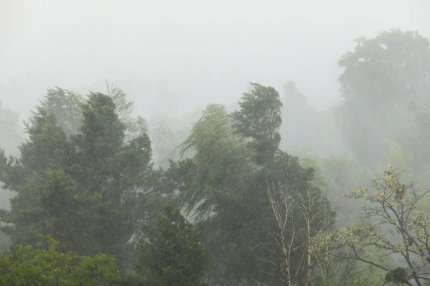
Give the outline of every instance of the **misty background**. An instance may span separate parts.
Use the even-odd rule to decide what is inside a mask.
[[[233,104],[248,87],[248,82],[257,82],[274,87],[281,92],[286,81],[293,81],[307,99],[311,107],[321,111],[339,102],[337,79],[341,73],[337,63],[341,55],[355,46],[354,40],[361,36],[373,37],[380,32],[394,28],[405,30],[418,30],[425,38],[430,35],[428,15],[430,5],[428,1],[259,1],[22,1],[1,0],[0,5],[0,98],[4,108],[10,108],[24,120],[49,88],[57,86],[85,94],[90,90],[106,91],[106,81],[121,88],[135,104],[135,111],[149,120],[162,116],[181,116],[212,103]]]
[[[9,128],[0,131],[0,146],[7,154],[18,155],[18,147],[25,137],[25,124],[34,108],[50,88],[59,87],[83,94],[93,91],[105,92],[112,86],[121,88],[134,104],[134,112],[146,118],[151,139],[155,166],[167,167],[170,160],[179,160],[176,147],[183,142],[206,105],[215,103],[224,104],[231,111],[235,109],[242,94],[247,91],[250,81],[276,87],[284,104],[281,148],[301,157],[304,162],[308,157],[337,155],[350,152],[341,132],[335,107],[341,102],[338,79],[342,71],[338,64],[339,58],[356,45],[356,39],[363,37],[370,38],[390,29],[417,30],[424,37],[430,36],[430,25],[426,14],[430,5],[427,1],[212,1],[4,1],[0,2],[0,94],[1,122]],[[1,208],[8,208],[12,193],[1,190]]]

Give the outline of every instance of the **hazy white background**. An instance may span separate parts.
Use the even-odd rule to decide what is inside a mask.
[[[298,87],[309,99],[312,106],[323,109],[339,101],[337,79],[340,73],[337,62],[341,55],[354,47],[354,39],[360,36],[372,37],[381,31],[393,28],[419,31],[424,37],[430,37],[430,0],[362,0],[358,1],[338,0],[325,1],[317,0],[278,1],[266,0],[218,0],[214,1],[196,0],[113,1],[7,0],[0,0],[0,100],[6,108],[12,109],[24,119],[45,93],[46,89],[57,86],[85,93],[91,90],[105,91],[105,80],[125,90],[135,102],[137,112],[147,118],[166,115],[179,116],[210,103],[229,103],[236,102],[250,81],[273,86],[280,90],[285,81],[294,80]]]

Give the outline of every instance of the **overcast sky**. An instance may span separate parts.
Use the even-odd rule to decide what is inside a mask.
[[[106,80],[125,90],[135,103],[138,113],[149,119],[157,115],[181,115],[211,103],[231,103],[237,101],[251,82],[274,86],[280,91],[285,81],[294,81],[315,108],[323,109],[339,101],[337,79],[340,73],[337,63],[340,56],[354,47],[354,39],[360,36],[373,37],[379,32],[389,29],[416,30],[426,37],[430,37],[430,0],[361,0],[357,1],[339,0],[285,0],[281,1],[263,0],[170,0],[139,1],[117,0],[83,1],[37,0],[0,0],[0,101],[4,106],[17,112],[24,118],[45,93],[46,89],[57,86],[85,93],[90,90],[105,91]]]

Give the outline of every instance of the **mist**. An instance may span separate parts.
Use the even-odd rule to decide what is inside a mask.
[[[319,111],[339,102],[337,79],[340,73],[337,63],[340,56],[354,46],[354,40],[361,36],[371,37],[382,31],[397,28],[405,30],[418,30],[425,36],[430,33],[426,12],[430,5],[425,1],[268,1],[180,1],[129,1],[122,3],[115,1],[75,1],[66,3],[55,1],[1,1],[0,6],[0,64],[0,102],[25,118],[47,89],[57,86],[84,93],[90,90],[105,90],[106,80],[122,88],[136,104],[136,111],[148,118],[162,114],[183,114],[212,103],[230,104],[237,101],[250,82],[264,83],[280,90],[286,81],[294,81],[299,89],[309,100],[310,105]]]

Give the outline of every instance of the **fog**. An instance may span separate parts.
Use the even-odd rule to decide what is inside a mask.
[[[122,88],[135,103],[137,113],[149,118],[161,115],[182,115],[211,103],[233,104],[247,88],[249,81],[273,86],[281,91],[285,81],[294,81],[299,90],[309,99],[310,105],[321,111],[339,101],[337,79],[341,73],[337,63],[340,57],[355,45],[354,40],[361,36],[371,37],[382,31],[397,28],[405,30],[417,30],[424,36],[430,35],[430,28],[427,12],[430,7],[429,1],[308,1],[88,1],[14,1],[2,0],[0,6],[0,102],[24,118],[48,89],[56,86],[84,93],[90,90],[105,91],[107,81]]]

